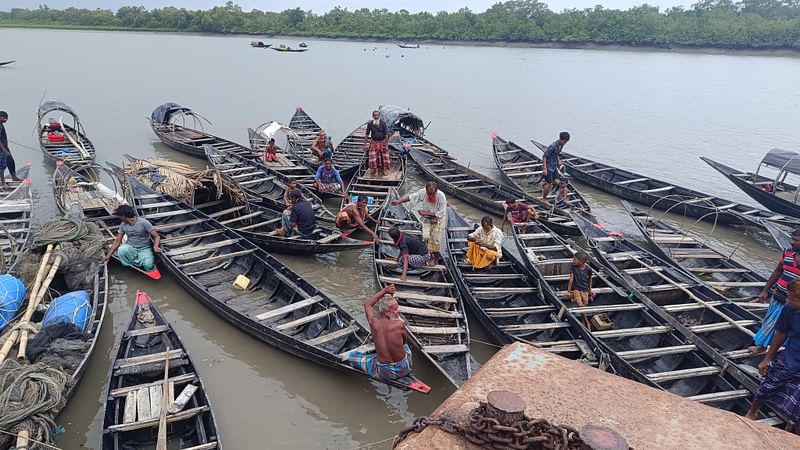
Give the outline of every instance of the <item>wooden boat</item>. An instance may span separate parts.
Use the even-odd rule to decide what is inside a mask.
[[[562,152],[561,158],[569,174],[579,181],[595,188],[630,201],[653,208],[708,221],[733,225],[752,225],[763,228],[759,219],[766,220],[790,226],[800,226],[800,221],[794,218],[713,196],[697,191],[674,185],[670,183],[604,164],[585,158]],[[533,141],[540,149],[545,149],[546,145]]]
[[[24,180],[20,182],[9,182],[9,190],[0,192],[0,250],[2,250],[2,261],[0,261],[0,273],[7,273],[14,265],[18,256],[24,252],[27,247],[30,236],[33,205],[31,186],[31,180],[27,178],[32,163],[28,163],[17,171],[17,176]]]
[[[657,255],[664,259],[673,261],[689,275],[699,279],[719,292],[727,298],[738,303],[762,317],[766,310],[766,304],[758,303],[758,297],[768,280],[732,257],[721,252],[704,243],[700,236],[690,235],[678,227],[651,215],[622,200],[624,206],[639,229],[655,251]]]
[[[280,52],[304,52],[310,49],[306,48],[297,48],[299,49],[292,48],[284,44],[280,44],[279,46],[275,47],[269,47],[273,50]]]
[[[248,148],[232,141],[207,133],[203,129],[203,123],[211,123],[203,117],[189,108],[173,103],[166,103],[155,108],[150,117],[150,124],[153,131],[164,144],[177,151],[192,156],[205,159],[204,145],[209,145],[221,152],[230,153],[248,157],[255,157],[252,151]]]
[[[205,146],[206,156],[211,166],[232,178],[249,196],[265,205],[282,211],[286,206],[283,197],[289,178],[264,166],[259,160],[244,157],[231,153],[222,152],[211,146]],[[334,215],[326,209],[321,199],[306,186],[298,184],[299,188],[306,199],[312,203],[318,219],[329,221],[334,221]]]
[[[301,48],[307,48],[308,46],[308,44],[304,42],[302,42],[297,45]]]
[[[541,198],[542,194],[541,182],[543,178],[542,171],[542,159],[514,142],[508,141],[492,133],[492,143],[494,160],[504,180],[511,186],[533,197]],[[590,206],[573,184],[569,183],[567,190],[567,197],[565,201],[565,207],[590,212]],[[548,196],[549,203],[555,203],[557,198],[561,194],[554,188]]]
[[[363,161],[367,160],[366,133],[367,123],[365,123],[354,130],[336,145],[332,159],[336,168],[340,171],[342,177],[347,178],[353,176],[359,169]]]
[[[406,44],[402,43],[404,44],[398,44],[397,43],[398,47],[406,49],[416,49],[420,48],[419,44]]]
[[[390,172],[385,176],[380,176],[369,169],[367,160],[363,161],[358,171],[349,183],[345,197],[342,199],[341,208],[354,201],[357,196],[362,195],[368,196],[368,211],[373,218],[377,217],[381,210],[385,205],[389,194],[391,190],[399,190],[404,183],[406,174],[406,159],[405,155],[390,151]]]
[[[94,163],[96,153],[94,146],[87,136],[79,117],[73,109],[62,102],[55,100],[45,101],[40,105],[38,111],[37,134],[40,147],[45,157],[53,161],[61,161],[73,168],[80,170]],[[68,121],[63,120],[66,114]]]
[[[250,241],[271,252],[299,255],[309,255],[363,249],[372,245],[372,241],[357,240],[344,236],[337,228],[318,223],[313,234],[307,237],[296,236],[286,237],[271,235],[274,230],[281,227],[283,209],[275,209],[254,203],[246,204],[235,204],[228,195],[218,199],[210,192],[197,192],[195,196],[197,203],[192,207],[232,229]],[[179,200],[169,195],[161,193],[161,197],[156,199],[155,205],[177,204]],[[119,177],[124,176],[122,169],[112,165]]]
[[[399,251],[387,231],[393,226],[399,227],[403,233],[421,235],[421,224],[413,213],[401,205],[391,205],[390,201],[398,198],[397,191],[392,190],[380,215],[381,225],[378,230],[380,241],[375,243],[373,256],[376,278],[381,287],[394,283],[397,289],[396,297],[412,344],[455,386],[461,386],[472,374],[472,358],[469,351],[469,331],[465,311],[452,276],[444,264],[417,269],[409,268],[405,282],[400,279],[402,268],[398,263]]]
[[[777,245],[780,249],[787,249],[793,247],[791,243],[791,236],[792,230],[788,228],[782,226],[771,222],[764,221],[763,224],[775,241]]]
[[[763,357],[749,353],[753,337],[758,330],[761,322],[757,316],[740,305],[726,298],[709,286],[683,272],[670,261],[659,258],[624,237],[610,235],[583,217],[575,216],[575,221],[590,244],[593,252],[602,264],[622,278],[627,287],[639,295],[649,299],[715,351],[729,360],[731,364],[753,373]]]
[[[137,291],[132,317],[117,346],[106,393],[101,440],[101,450],[119,450],[152,447],[157,443],[157,432],[163,408],[168,408],[164,413],[168,427],[166,435],[167,443],[185,448],[217,450],[222,448],[218,425],[203,382],[189,353],[179,336],[146,293]],[[188,395],[182,405],[177,402]]]
[[[561,305],[554,305],[540,288],[536,278],[531,276],[518,260],[512,257],[510,249],[504,249],[503,258],[499,263],[485,269],[473,270],[471,264],[465,262],[466,237],[478,226],[468,222],[452,208],[448,208],[447,229],[445,235],[446,263],[458,286],[462,297],[494,341],[502,345],[523,341],[571,359],[583,359],[597,362],[592,346],[594,340],[577,324],[569,318],[560,319],[557,315]]]
[[[15,60],[10,60],[12,61],[8,61],[0,62],[0,67],[5,66],[11,64],[15,62]]]
[[[456,159],[449,155],[447,151],[424,137],[426,127],[421,117],[418,116],[407,109],[394,105],[383,105],[379,107],[380,116],[391,130],[392,134],[389,140],[389,144],[392,149],[396,151],[407,151],[411,148],[436,156],[441,156],[447,158]]]
[[[255,41],[255,40],[250,42],[250,46],[256,48],[268,48],[272,45],[271,44],[265,43],[262,41]]]
[[[293,130],[288,127],[277,122],[268,122],[259,126],[255,130],[248,128],[248,132],[251,150],[257,154],[259,162],[267,167],[284,175],[289,178],[296,179],[298,183],[313,189],[316,171],[305,165],[303,161],[297,157],[294,149],[297,145],[297,138]],[[281,148],[281,144],[276,144],[278,151],[276,155],[276,161],[268,161],[262,157],[270,138],[279,138],[278,133],[285,135],[284,148]]]
[[[319,166],[318,158],[313,153],[310,148],[314,141],[322,130],[322,127],[307,113],[298,105],[294,113],[289,122],[289,127],[294,133],[297,144],[289,148],[296,157],[310,168],[315,168]],[[335,159],[333,164],[337,166]]]
[[[369,330],[363,327],[344,309],[325,293],[238,233],[199,211],[181,202],[168,201],[169,205],[160,205],[163,196],[145,186],[132,177],[128,177],[134,206],[140,216],[148,219],[162,236],[161,245],[164,249],[160,259],[186,291],[216,314],[250,335],[291,354],[334,369],[366,376],[345,361],[351,351],[374,352]],[[414,377],[410,376],[382,382],[393,386],[426,392],[430,389]],[[234,281],[247,287],[243,289],[234,288]]]
[[[524,233],[514,225],[514,241],[528,268],[539,279],[539,284],[562,316],[569,317],[599,344],[599,353],[606,355],[615,371],[620,375],[683,397],[743,415],[749,408],[757,383],[695,336],[703,333],[713,341],[725,345],[725,335],[708,335],[705,330],[720,325],[701,315],[698,319],[684,321],[683,312],[696,311],[699,305],[691,300],[676,299],[658,306],[647,297],[634,290],[623,280],[591,260],[587,262],[594,272],[592,285],[595,296],[587,306],[577,306],[569,300],[566,290],[574,254],[581,249],[562,239],[542,225],[528,224]],[[779,424],[785,422],[766,409],[760,419],[766,423]],[[587,329],[578,318],[581,314],[591,317],[592,329]]]
[[[771,211],[800,219],[800,154],[793,152],[774,148],[765,155],[755,172],[743,172],[726,165],[705,157],[700,158],[723,175],[746,194]],[[775,172],[775,176],[766,176],[759,173],[763,168]],[[796,184],[790,184],[786,179],[790,177],[794,179]]]
[[[448,159],[432,156],[415,149],[410,149],[409,154],[419,167],[427,178],[435,181],[442,191],[486,212],[497,216],[504,217],[503,202],[511,198],[525,202],[530,205],[539,207],[540,220],[557,233],[569,235],[578,235],[579,231],[572,220],[566,212],[552,209],[550,205],[544,205],[540,199],[532,198],[513,188],[504,185],[489,177]]]

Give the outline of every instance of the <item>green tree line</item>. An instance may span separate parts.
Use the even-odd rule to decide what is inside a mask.
[[[125,6],[118,10],[69,8],[59,11],[42,5],[37,9],[14,9],[0,13],[0,25],[70,27],[224,33],[413,40],[435,39],[440,40],[497,41],[576,44],[592,43],[668,47],[673,45],[724,48],[781,48],[800,49],[800,0],[702,0],[688,9],[676,7],[663,10],[646,4],[626,10],[612,10],[598,6],[588,9],[571,9],[553,13],[545,3],[534,0],[512,0],[497,3],[485,11],[476,13],[467,8],[452,12],[427,12],[411,13],[405,10],[365,9],[350,10],[338,7],[320,15],[299,8],[275,12],[256,10],[246,11],[231,1],[208,10],[192,10],[170,7],[148,10],[143,7]]]

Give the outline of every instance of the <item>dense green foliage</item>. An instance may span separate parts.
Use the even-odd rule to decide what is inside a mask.
[[[642,5],[625,11],[604,9],[600,6],[590,9],[554,12],[538,0],[512,0],[496,4],[483,13],[474,13],[465,7],[457,12],[413,13],[403,10],[392,12],[385,9],[360,9],[353,11],[336,8],[324,14],[317,14],[297,8],[278,12],[252,11],[246,12],[232,2],[204,11],[195,11],[170,7],[148,10],[142,7],[122,7],[118,11],[77,9],[55,10],[42,6],[35,10],[17,9],[0,13],[0,25],[107,28],[225,33],[274,34],[305,36],[397,39],[402,40],[438,39],[444,40],[506,41],[615,44],[649,46],[667,46],[674,45],[729,48],[787,48],[800,49],[800,0],[742,0],[736,3],[731,0],[702,0],[690,9],[673,8],[663,11],[656,7]]]

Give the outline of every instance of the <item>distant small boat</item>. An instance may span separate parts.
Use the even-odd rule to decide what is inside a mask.
[[[15,60],[11,60],[11,61],[0,62],[0,66],[3,66],[11,64],[15,62]]]
[[[304,42],[301,42],[299,45],[300,48],[307,48],[308,46],[308,44]]]
[[[250,46],[256,48],[268,48],[272,45],[271,44],[267,44],[261,41],[251,41]]]
[[[307,48],[294,49],[284,44],[279,45],[281,46],[275,47],[271,47],[271,49],[276,51],[283,52],[304,52],[308,50]]]
[[[419,44],[410,44],[400,43],[402,44],[397,44],[400,48],[413,49],[415,49],[420,48]]]

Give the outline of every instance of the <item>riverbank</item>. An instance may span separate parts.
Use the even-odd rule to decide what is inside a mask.
[[[800,49],[785,47],[714,46],[701,46],[677,44],[633,44],[582,42],[545,42],[523,41],[463,40],[419,39],[412,41],[422,46],[449,46],[523,48],[612,51],[686,53],[718,55],[794,57],[800,57]],[[297,39],[311,39],[327,41],[385,43],[399,43],[402,39],[363,37],[335,37],[310,34],[284,35],[273,35],[258,33],[230,33],[188,32],[157,28],[137,28],[106,26],[88,26],[41,24],[14,24],[0,23],[0,31],[4,28],[37,29],[88,31],[112,31],[162,33],[192,35],[236,37],[260,37],[272,39],[286,38]]]

